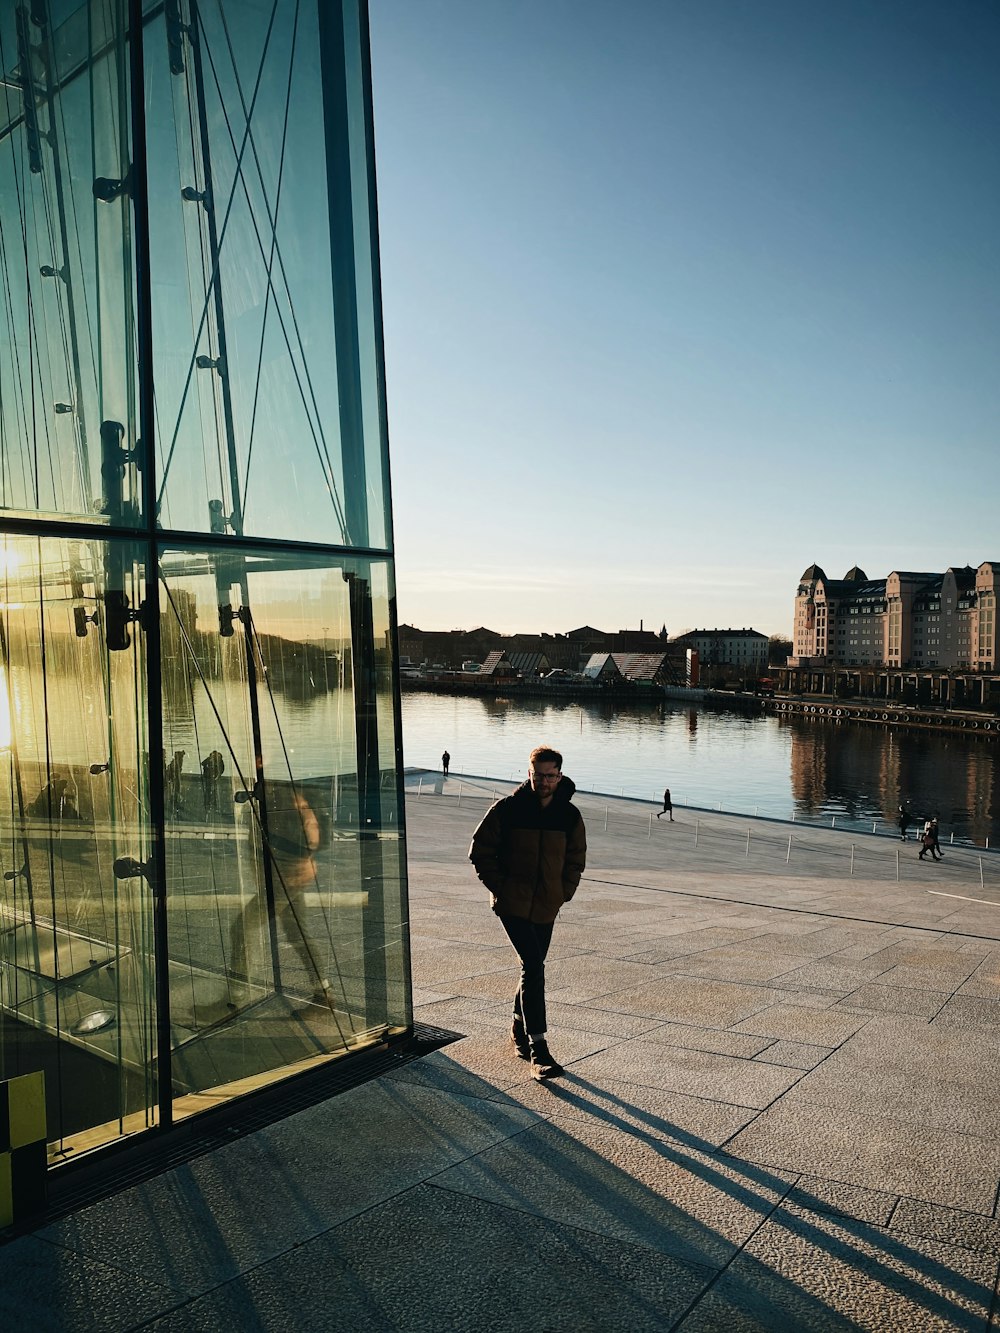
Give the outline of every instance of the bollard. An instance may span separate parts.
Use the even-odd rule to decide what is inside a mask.
[[[751,831],[749,826],[747,832],[746,846],[745,857],[748,858],[749,856],[750,845],[751,835]]]
[[[422,790],[422,776],[418,783],[418,799],[420,798]]]
[[[831,828],[835,828],[836,826],[836,817],[835,815],[832,817]]]
[[[794,822],[796,817],[795,811],[794,808],[791,814],[791,821]]]
[[[855,850],[855,845],[851,843],[851,854],[850,873],[853,878],[854,872]]]
[[[790,855],[792,844],[792,837],[790,834],[788,838],[788,843],[786,855],[786,865],[789,864],[790,859]]]
[[[877,821],[873,822],[872,831],[873,834],[875,834],[877,830]]]
[[[981,888],[985,887],[984,883],[983,868],[983,860],[980,856],[979,861],[979,865]]]
[[[899,849],[897,848],[895,853],[896,873],[896,881],[899,882],[900,876],[900,858]]]
[[[950,844],[954,845],[953,844],[954,842],[954,832],[952,831],[950,835],[950,840],[949,838]]]

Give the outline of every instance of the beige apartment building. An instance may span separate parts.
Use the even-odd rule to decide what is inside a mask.
[[[693,649],[697,652],[702,667],[729,665],[756,672],[765,670],[768,662],[769,640],[767,635],[749,628],[735,629],[695,629],[675,637],[671,642],[673,648]]]
[[[969,566],[948,568],[944,573],[894,571],[886,579],[872,580],[856,565],[840,580],[831,579],[815,564],[808,567],[799,581],[795,602],[792,656],[788,660],[788,666],[864,666],[994,672],[998,664],[997,623],[997,596],[1000,583],[1000,561],[984,561],[976,570]]]

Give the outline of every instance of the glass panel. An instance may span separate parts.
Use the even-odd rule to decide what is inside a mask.
[[[4,6],[0,15],[0,63],[4,72],[0,101],[0,264],[3,270],[5,317],[0,327],[0,508],[20,512],[46,512],[130,526],[140,521],[139,469],[135,433],[135,369],[127,121],[129,86],[124,35],[126,0],[96,0],[54,26],[46,4]]]
[[[389,636],[389,575],[385,564],[323,556],[276,556],[226,550],[222,556],[173,550],[163,556],[163,682],[165,722],[169,947],[177,1115],[199,1108],[201,1094],[370,1042],[410,1024],[408,962],[404,941],[404,878],[396,783],[397,761]]]
[[[125,544],[0,537],[0,935],[0,1077],[45,1070],[50,1139],[64,1152],[77,1150],[151,1124],[155,1095],[152,901],[146,879],[132,873],[149,859],[143,637],[128,615],[142,600],[142,573],[135,551]]]
[[[379,369],[378,307],[368,169],[369,118],[361,76],[366,61],[357,13],[345,38],[343,13],[353,6],[290,2],[240,5],[238,13],[216,0],[183,0],[184,29],[172,25],[170,10],[148,26],[150,186],[161,525],[177,530],[215,531],[385,549],[389,540]]]

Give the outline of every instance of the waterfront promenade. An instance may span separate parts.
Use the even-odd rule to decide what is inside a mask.
[[[1000,861],[946,846],[942,864],[918,862],[916,844],[678,808],[673,823],[651,819],[651,803],[581,796],[591,842],[588,873],[557,926],[548,971],[551,1047],[568,1068],[565,1078],[536,1085],[505,1045],[513,956],[465,859],[471,831],[493,795],[493,782],[410,774],[407,806],[416,1019],[466,1035],[429,1055],[0,1247],[0,1316],[19,1330],[427,1330],[683,1330],[984,1330],[994,1328],[1000,1248],[1000,1098]]]

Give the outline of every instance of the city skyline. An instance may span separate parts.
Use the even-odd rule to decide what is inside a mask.
[[[1000,173],[991,147],[1000,129],[1000,11],[984,3],[754,3],[549,3],[374,0],[371,15],[388,397],[400,619],[431,629],[484,623],[503,633],[582,625],[744,626],[788,635],[799,573],[814,562],[837,578],[858,563],[872,576],[992,558],[993,488],[986,484],[997,446]]]

